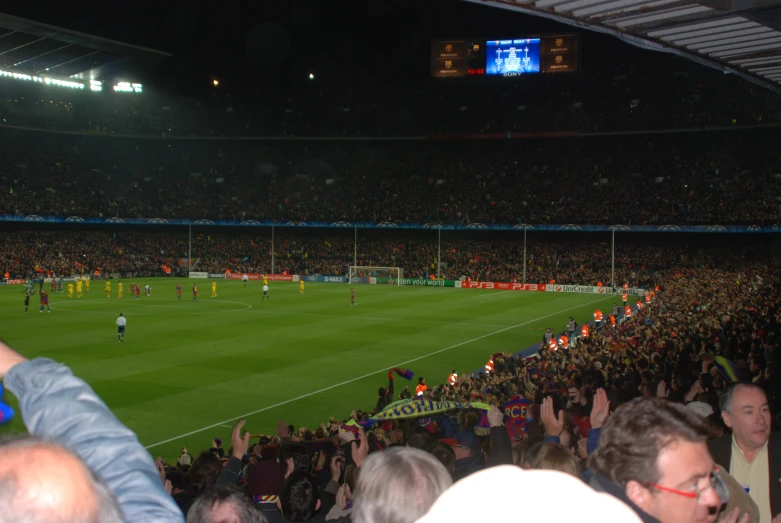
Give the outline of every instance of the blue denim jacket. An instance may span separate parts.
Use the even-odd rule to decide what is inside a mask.
[[[82,380],[74,376],[68,368],[47,358],[38,358],[13,366],[4,379],[5,387],[18,398],[23,421],[30,434],[56,441],[76,454],[105,482],[118,501],[127,523],[144,522],[184,523],[185,519],[172,497],[166,493],[152,458],[139,442],[135,434],[120,422],[91,388]]]

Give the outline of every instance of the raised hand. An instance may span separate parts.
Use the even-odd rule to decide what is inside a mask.
[[[504,416],[503,412],[498,408],[496,406],[492,406],[490,411],[488,412],[487,416],[489,423],[490,427],[497,427],[502,426],[503,422]]]
[[[670,392],[666,387],[666,383],[662,380],[663,381],[660,381],[657,387],[657,398],[665,399],[669,396]]]
[[[344,458],[336,455],[331,458],[330,465],[331,479],[338,483],[341,476],[341,465],[344,459]]]
[[[246,431],[242,437],[241,430],[245,423],[245,419],[241,419],[233,427],[231,440],[232,442],[233,451],[232,456],[241,460],[247,452],[249,445],[250,433]]]
[[[282,439],[288,437],[288,430],[284,420],[283,419],[279,419],[277,425],[277,435]]]
[[[541,410],[541,419],[547,436],[560,436],[564,429],[564,411],[560,410],[557,416],[554,412],[553,405],[553,398],[549,396],[543,399]]]
[[[358,439],[352,441],[357,445],[352,447],[352,458],[356,466],[360,468],[363,464],[369,452],[369,446],[368,439],[364,430],[361,427],[358,434]]]
[[[594,396],[592,410],[590,416],[590,424],[592,429],[598,429],[604,426],[609,414],[609,403],[606,392],[603,388],[598,388]]]
[[[165,485],[166,479],[166,473],[165,469],[164,460],[162,457],[157,457],[155,461],[156,469],[161,480]]]

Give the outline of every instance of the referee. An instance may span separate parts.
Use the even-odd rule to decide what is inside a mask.
[[[122,342],[125,334],[126,326],[126,319],[121,312],[116,321],[116,325],[118,326],[117,330],[118,342]]]

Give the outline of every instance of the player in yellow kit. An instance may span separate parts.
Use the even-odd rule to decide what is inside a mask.
[[[263,284],[264,286],[268,285],[268,280],[267,275],[264,274],[262,278]]]
[[[121,281],[119,281],[117,286],[118,294],[118,298],[120,298],[120,300],[123,296],[123,285]]]
[[[299,284],[299,288],[300,294],[304,295],[304,281],[302,280],[300,280]]]
[[[84,278],[84,283],[86,292],[89,292],[90,280],[90,278]]]
[[[216,280],[213,280],[211,284],[212,293],[211,296],[212,298],[217,297],[217,290],[216,292],[217,287]]]
[[[73,295],[74,287],[73,283],[68,283],[67,288],[67,293],[68,299],[72,299]]]
[[[76,290],[77,298],[81,298],[82,296],[83,281],[82,278],[78,278],[76,282]]]
[[[104,291],[106,295],[107,298],[110,298],[111,285],[110,280],[106,280]]]

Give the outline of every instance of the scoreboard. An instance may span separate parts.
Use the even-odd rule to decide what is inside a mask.
[[[469,39],[433,40],[431,48],[431,76],[438,78],[489,77],[513,77],[531,74],[568,72],[578,71],[579,65],[579,42],[577,34],[547,35],[520,38],[493,40]]]

